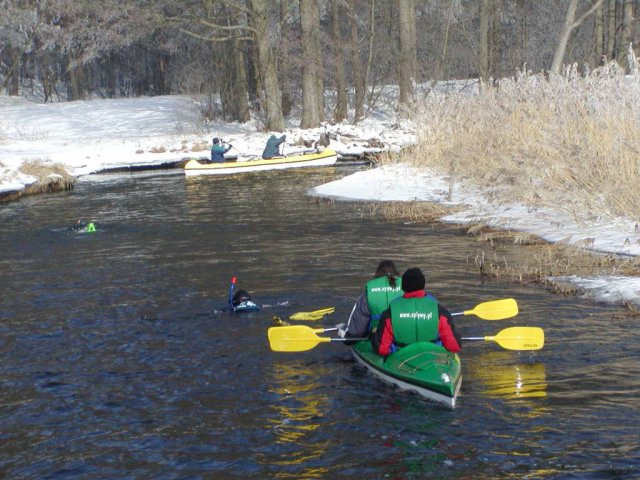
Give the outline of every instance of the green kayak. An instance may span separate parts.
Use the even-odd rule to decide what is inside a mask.
[[[352,345],[352,351],[356,359],[365,366],[373,373],[382,379],[404,390],[414,391],[428,399],[454,409],[462,380],[461,371],[461,363],[458,355],[447,351],[444,347],[428,342],[417,342],[402,348],[385,358],[375,353],[369,341],[362,341]]]

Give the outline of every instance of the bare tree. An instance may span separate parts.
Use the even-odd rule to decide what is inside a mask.
[[[413,102],[413,85],[416,80],[417,71],[416,60],[416,27],[415,0],[397,0],[398,15],[399,21],[400,55],[399,75],[399,106],[401,111],[409,111]]]
[[[334,120],[339,123],[347,117],[347,109],[348,105],[345,67],[344,63],[343,42],[341,30],[341,20],[339,0],[331,0],[331,15],[332,41],[335,60],[335,78],[337,97],[334,115]]]
[[[489,76],[489,52],[490,48],[489,39],[489,24],[491,8],[491,0],[480,0],[480,10],[479,14],[480,28],[480,34],[478,54],[478,64],[479,76],[486,81]]]
[[[604,56],[605,40],[605,35],[604,12],[603,13],[604,6],[602,4],[595,12],[594,44],[594,61],[595,65],[599,65],[602,61]]]
[[[258,64],[258,74],[261,80],[263,105],[266,117],[265,126],[267,130],[280,131],[285,130],[285,124],[282,109],[281,93],[278,81],[277,70],[277,57],[274,43],[275,39],[269,34],[268,5],[268,0],[251,0],[251,5],[255,42],[257,50]]]
[[[621,60],[626,58],[626,54],[629,49],[633,39],[632,36],[632,25],[634,18],[634,8],[635,0],[624,0],[623,4],[622,13],[621,38],[617,58]]]
[[[616,59],[616,30],[617,32],[616,24],[617,24],[616,20],[617,0],[608,0],[608,7],[607,11],[608,15],[608,39],[606,52],[608,59]]]
[[[300,128],[311,128],[319,126],[323,119],[323,96],[322,65],[320,51],[320,36],[319,13],[317,0],[300,0],[300,23],[303,60],[303,75],[302,82],[303,104],[302,116]]]
[[[550,70],[550,72],[557,74],[559,71],[562,65],[569,40],[572,33],[577,27],[581,25],[583,21],[596,11],[601,5],[603,0],[596,0],[586,12],[577,19],[575,18],[578,5],[580,0],[570,0],[565,17],[563,26],[554,55],[553,61]]]

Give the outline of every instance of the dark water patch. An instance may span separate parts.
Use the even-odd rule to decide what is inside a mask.
[[[173,174],[114,175],[82,179],[70,193],[26,198],[0,207],[0,400],[0,470],[6,478],[517,478],[637,478],[640,443],[635,432],[640,410],[637,381],[640,334],[614,310],[532,288],[487,281],[470,266],[479,244],[455,231],[416,224],[388,223],[370,217],[368,208],[347,202],[324,202],[304,195],[305,190],[345,171],[337,168],[189,179]],[[517,318],[493,322],[465,316],[455,321],[464,336],[490,335],[510,326],[542,326],[546,332],[546,346],[539,352],[511,352],[488,342],[466,342],[462,353],[463,383],[456,411],[439,408],[417,396],[396,391],[357,365],[346,346],[322,344],[304,353],[271,353],[265,333],[273,318],[333,305],[336,313],[310,326],[328,326],[346,320],[353,303],[379,259],[393,258],[401,269],[417,265],[426,270],[430,289],[453,311],[462,311],[486,300],[515,297],[521,310]],[[232,276],[258,303],[271,305],[255,313],[234,316],[225,311]],[[98,222],[96,234],[78,236],[69,229],[80,218]],[[504,255],[518,255],[505,247]]]

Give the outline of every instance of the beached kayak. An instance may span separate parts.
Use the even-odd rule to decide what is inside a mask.
[[[316,150],[294,154],[283,157],[268,159],[256,158],[243,161],[231,161],[216,163],[201,163],[196,160],[191,160],[185,164],[184,170],[186,175],[217,175],[269,170],[273,170],[293,168],[327,166],[335,164],[337,160],[337,154],[334,150],[326,149],[320,152]]]
[[[447,351],[444,347],[428,342],[419,342],[406,346],[385,358],[375,353],[372,348],[371,344],[368,340],[356,343],[352,347],[352,351],[356,359],[378,377],[404,390],[414,391],[426,398],[454,409],[461,384],[461,363],[458,355]]]

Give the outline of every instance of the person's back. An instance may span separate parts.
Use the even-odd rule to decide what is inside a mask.
[[[268,159],[281,156],[280,150],[280,146],[286,139],[286,134],[279,138],[274,135],[271,135],[267,142],[262,154],[262,159]]]
[[[368,281],[365,286],[366,292],[366,298],[370,316],[370,323],[369,330],[375,329],[382,313],[388,308],[391,301],[402,295],[401,280],[391,275],[385,275],[380,277],[376,277]]]
[[[393,262],[389,260],[384,260],[379,263],[372,279],[367,282],[364,293],[360,295],[353,308],[347,323],[339,326],[339,335],[345,338],[360,338],[368,336],[370,332],[376,328],[381,313],[387,309],[391,301],[402,294],[401,283],[398,272]]]
[[[438,304],[434,297],[428,296],[422,297],[400,297],[390,303],[389,309],[395,343],[399,346],[404,346],[413,343],[422,341],[433,342],[437,340],[438,336]]]
[[[426,281],[420,269],[416,268],[411,268],[406,270],[402,277],[402,289],[405,294],[391,302],[389,308],[382,313],[378,327],[371,339],[373,349],[382,356],[386,356],[411,343],[426,341],[440,344],[450,351],[456,353],[461,349],[461,338],[455,328],[452,317],[449,311],[438,303],[436,299],[424,290]]]

